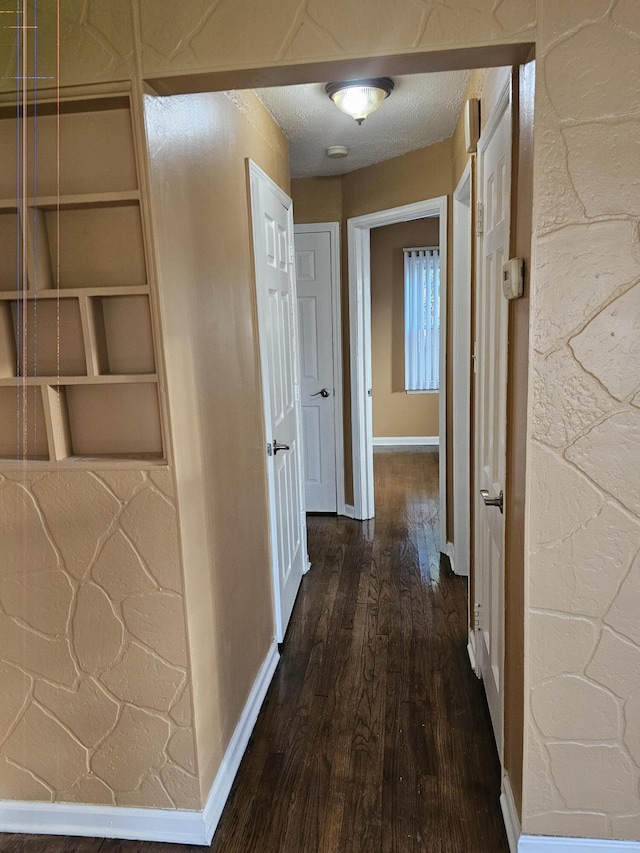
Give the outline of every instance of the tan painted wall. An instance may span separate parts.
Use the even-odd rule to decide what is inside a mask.
[[[533,254],[530,299],[530,366],[525,519],[526,717],[523,811],[524,832],[640,839],[640,724],[640,637],[636,626],[640,602],[640,566],[636,557],[640,531],[640,506],[636,479],[640,414],[638,333],[633,327],[639,286],[637,148],[640,135],[637,50],[640,16],[636,0],[502,0],[461,0],[456,5],[434,7],[429,14],[409,0],[371,0],[365,19],[358,3],[316,4],[310,12],[296,0],[281,3],[238,0],[160,7],[155,0],[115,0],[84,15],[84,6],[66,10],[61,29],[61,83],[119,79],[135,73],[136,56],[143,76],[159,76],[176,91],[256,82],[324,80],[342,73],[397,73],[462,65],[508,64],[516,54],[523,59],[535,39],[538,65],[535,131]],[[55,47],[45,12],[37,39],[44,56],[39,72],[56,76]],[[2,75],[12,75],[14,56],[3,57]],[[131,9],[139,24],[129,29]],[[385,57],[363,63],[360,57]]]
[[[151,155],[150,168],[160,262],[159,275],[168,387],[185,570],[185,589],[189,618],[189,648],[193,677],[194,713],[202,790],[208,791],[274,634],[264,453],[265,443],[256,334],[250,219],[245,158],[250,157],[285,190],[289,191],[287,142],[255,95],[198,94],[169,99],[147,97],[145,109]]]
[[[451,140],[444,141],[349,173],[343,177],[343,214],[345,219],[449,194],[451,190]]]
[[[294,219],[296,223],[340,222],[342,218],[342,176],[328,176],[323,177],[300,179],[292,179],[291,184],[291,194],[294,210]]]
[[[404,389],[404,262],[403,247],[439,246],[439,219],[433,218],[376,228],[371,230],[371,330],[373,407],[373,436],[437,436],[439,431],[438,414],[439,393],[407,394]]]

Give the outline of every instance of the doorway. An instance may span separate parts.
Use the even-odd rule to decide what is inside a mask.
[[[347,223],[349,278],[349,303],[350,337],[354,517],[361,520],[373,518],[375,514],[373,459],[372,369],[371,358],[371,276],[370,233],[372,228],[432,217],[439,217],[440,276],[442,283],[447,281],[447,197],[441,196],[423,201],[349,219]],[[440,387],[439,419],[440,459],[446,459],[446,321],[447,316],[446,287],[442,287],[440,293],[439,383]],[[446,552],[446,465],[441,465],[439,479],[440,513],[440,544],[442,552]]]

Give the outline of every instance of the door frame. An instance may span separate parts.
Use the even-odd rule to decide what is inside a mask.
[[[439,217],[439,240],[441,271],[441,281],[446,285],[440,289],[440,315],[441,321],[440,348],[439,405],[440,459],[446,459],[446,400],[447,258],[447,196],[441,196],[347,219],[349,287],[350,354],[351,358],[351,403],[354,503],[353,507],[354,517],[361,520],[373,518],[375,513],[373,473],[373,446],[372,407],[370,394],[372,373],[371,362],[371,295],[370,232],[372,228],[426,218]],[[440,550],[446,554],[446,464],[440,464],[439,480],[441,536]]]
[[[345,478],[344,455],[342,349],[341,287],[340,265],[341,261],[340,248],[340,222],[323,222],[317,223],[294,224],[294,234],[299,233],[329,233],[331,260],[331,288],[332,310],[334,409],[335,460],[336,474],[336,503],[338,515],[345,515]]]
[[[454,541],[449,555],[456,574],[468,576],[470,572],[471,558],[471,463],[472,419],[471,374],[472,308],[473,263],[472,212],[473,192],[471,159],[469,159],[453,194],[452,227],[452,336],[451,343],[453,384],[452,391],[453,499]]]
[[[256,321],[262,401],[265,471],[267,484],[272,596],[276,642],[283,642],[287,626],[283,621],[277,545],[277,513],[275,479],[273,465],[269,463],[268,445],[271,440],[267,433],[268,426],[271,422],[271,407],[269,395],[268,368],[269,355],[265,336],[261,334],[260,315],[266,316],[261,289],[258,285],[255,238],[257,227],[256,217],[258,209],[257,201],[261,185],[267,184],[287,210],[288,230],[292,250],[294,245],[293,205],[291,198],[255,163],[247,157],[246,162],[249,189],[249,206],[251,229],[252,256],[254,271],[254,290],[256,298]],[[289,264],[292,292],[296,307],[293,313],[294,340],[292,348],[295,382],[299,387],[298,374],[297,292],[293,257],[289,256]],[[310,569],[307,546],[304,484],[301,464],[299,464],[299,485],[302,510],[301,525],[301,548],[303,548],[304,562],[303,574]],[[300,394],[296,393],[296,419],[297,447],[301,448],[301,413]]]

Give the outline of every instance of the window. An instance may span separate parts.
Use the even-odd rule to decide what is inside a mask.
[[[439,382],[440,275],[439,248],[415,248],[404,250],[405,306],[405,391],[416,392],[438,390]]]

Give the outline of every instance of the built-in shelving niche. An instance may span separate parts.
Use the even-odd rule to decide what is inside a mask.
[[[52,464],[108,461],[136,465],[165,459],[143,220],[129,95],[116,95],[61,102],[58,117],[56,104],[41,103],[31,109],[26,122],[16,123],[15,112],[0,106],[0,153],[7,168],[0,169],[0,251],[5,262],[0,266],[0,461],[28,460]],[[26,149],[32,157],[20,185],[16,185],[16,140],[26,133]]]

